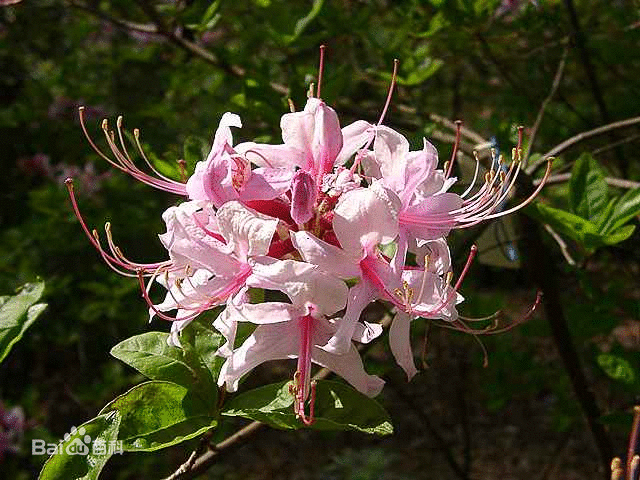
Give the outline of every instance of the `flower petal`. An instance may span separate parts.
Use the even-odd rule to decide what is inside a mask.
[[[334,110],[322,103],[316,108],[315,115],[315,124],[312,148],[314,163],[314,173],[321,175],[332,171],[337,157],[343,146],[342,132],[340,128],[338,116]]]
[[[293,170],[296,166],[300,166],[300,159],[304,157],[304,152],[290,145],[282,144],[278,145],[262,144],[251,142],[245,142],[237,145],[234,149],[252,163],[260,167],[273,168],[283,168],[289,170]]]
[[[345,307],[348,290],[344,282],[322,271],[315,265],[309,263],[290,260],[277,260],[266,257],[260,257],[250,260],[253,272],[246,283],[254,287],[279,290],[287,294],[291,300],[298,308],[302,308],[309,303],[314,305],[318,310],[317,314],[330,315]]]
[[[374,126],[363,120],[358,120],[342,128],[343,145],[336,159],[336,165],[342,165],[359,150],[362,148],[374,137],[375,133]]]
[[[312,350],[312,361],[325,367],[332,371],[344,379],[360,392],[370,397],[376,397],[381,391],[385,382],[377,376],[367,374],[364,368],[360,355],[354,345],[350,344],[348,349],[344,354],[338,355],[330,353],[320,348],[314,347]]]
[[[456,224],[454,216],[447,214],[460,208],[463,201],[459,195],[452,193],[444,193],[426,198],[419,203],[411,206],[405,209],[400,213],[399,218],[400,225],[405,228],[419,239],[428,240],[446,236]]]
[[[303,259],[307,262],[317,265],[322,269],[344,279],[354,278],[360,275],[360,270],[358,266],[360,251],[349,252],[321,240],[306,231],[292,232],[291,237],[293,245],[300,253]]]
[[[320,348],[328,352],[340,355],[347,352],[352,344],[351,342],[356,330],[356,325],[364,308],[375,298],[375,293],[373,287],[367,282],[361,282],[350,288],[347,303],[347,307],[343,318],[337,321],[338,328],[334,335],[330,338],[327,344]]]
[[[404,370],[410,381],[418,372],[415,366],[410,340],[410,329],[411,317],[404,312],[398,311],[391,324],[389,332],[389,341],[391,350],[394,357],[399,366]]]
[[[365,247],[371,248],[381,242],[386,243],[394,239],[397,234],[397,212],[400,207],[397,197],[384,189],[377,181],[371,187],[352,190],[342,195],[334,211],[333,227],[337,237],[344,249],[349,252],[356,252]]]
[[[401,192],[404,188],[405,182],[406,156],[409,152],[409,143],[405,137],[399,133],[385,126],[378,126],[376,129],[376,136],[374,142],[374,149],[375,159],[379,166],[385,186],[397,192]]]
[[[235,350],[231,356],[227,358],[220,372],[218,380],[219,385],[226,384],[228,391],[232,392],[237,390],[240,378],[257,366],[267,361],[290,358],[297,356],[299,339],[297,322],[283,322],[279,323],[258,326],[252,334],[245,341],[242,346]]]
[[[299,170],[294,174],[291,186],[291,216],[297,225],[301,225],[307,222],[313,217],[318,188],[315,181],[311,174],[303,170]]]
[[[216,214],[221,233],[227,241],[230,248],[237,254],[240,259],[245,259],[249,256],[266,254],[277,226],[278,220],[254,211],[235,201],[231,201],[224,204]]]

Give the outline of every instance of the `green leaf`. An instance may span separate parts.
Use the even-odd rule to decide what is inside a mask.
[[[628,384],[633,384],[635,380],[635,373],[629,362],[623,358],[612,354],[604,353],[598,355],[596,360],[598,364],[610,378]]]
[[[301,18],[297,21],[292,35],[285,35],[283,38],[286,44],[290,44],[297,40],[311,22],[317,17],[321,10],[325,0],[314,0],[311,8],[309,12],[305,16]]]
[[[588,153],[583,153],[578,159],[573,167],[569,184],[569,202],[571,210],[576,214],[583,218],[594,221],[604,211],[607,204],[608,187],[605,181],[605,177],[596,160]]]
[[[314,414],[315,420],[310,428],[321,430],[355,430],[370,434],[385,435],[393,433],[393,428],[388,414],[378,402],[362,394],[347,384],[331,381],[318,381],[316,388],[315,410]],[[231,400],[222,414],[228,416],[238,416],[263,422],[277,429],[302,429],[304,425],[293,413],[293,397],[289,390],[291,382],[282,382],[261,387],[239,395]]]
[[[605,236],[604,236],[603,240],[606,245],[614,245],[628,239],[632,235],[635,230],[635,225],[627,225],[620,228],[614,232]]]
[[[116,411],[122,416],[118,439],[123,441],[123,450],[128,451],[153,451],[171,446],[195,437],[216,426],[217,418],[211,407],[184,387],[171,382],[151,381],[136,386],[124,394],[118,397],[103,408],[100,414]]]
[[[613,231],[639,215],[640,215],[640,188],[637,189],[629,190],[619,197],[613,206],[613,210],[602,226],[602,231],[606,233]]]
[[[221,334],[212,328],[210,321],[203,321],[196,319],[189,324],[181,333],[181,342],[185,351],[198,357],[201,363],[209,372],[215,385],[221,368],[225,359],[216,354],[220,345],[225,342]]]
[[[4,360],[9,353],[15,343],[19,341],[25,332],[34,322],[40,314],[45,310],[47,304],[36,304],[42,295],[44,288],[44,282],[38,282],[24,285],[17,295],[11,296],[0,297],[0,363]]]
[[[539,202],[537,202],[527,211],[545,223],[549,224],[553,229],[568,236],[588,249],[593,249],[599,246],[600,235],[595,224],[581,217],[567,211],[551,207]]]
[[[39,476],[39,480],[93,480],[98,479],[100,473],[107,461],[114,454],[113,442],[117,441],[121,418],[117,411],[99,415],[99,416],[85,423],[65,436],[65,440],[57,445],[56,453],[50,457],[44,465]]]
[[[201,19],[198,28],[199,31],[204,31],[212,29],[214,27],[221,17],[221,14],[218,12],[221,0],[215,0],[207,9]]]
[[[422,64],[413,70],[405,77],[398,77],[398,83],[407,86],[412,86],[421,84],[436,73],[444,63],[441,59],[426,58]]]
[[[183,342],[184,349],[168,345],[167,340],[170,334],[158,332],[148,332],[130,338],[121,342],[112,348],[110,354],[131,366],[150,379],[168,381],[172,382],[192,390],[204,400],[210,401],[214,405],[217,401],[217,387],[215,382],[216,374],[209,370],[207,363],[212,362],[211,351],[215,352],[219,344],[219,335],[197,340],[201,352],[196,351],[192,345],[198,337],[197,333],[192,334],[188,341]]]

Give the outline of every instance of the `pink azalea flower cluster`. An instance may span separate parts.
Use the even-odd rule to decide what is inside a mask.
[[[514,210],[500,212],[520,168],[517,154],[506,173],[497,160],[481,182],[461,194],[449,192],[456,179],[450,176],[451,168],[439,169],[436,148],[425,140],[421,149],[412,150],[406,137],[389,127],[360,120],[342,127],[335,111],[319,98],[310,97],[302,111],[287,113],[281,117],[282,143],[276,145],[247,142],[234,144],[231,128],[242,128],[240,117],[228,112],[222,116],[208,157],[196,165],[195,172],[183,183],[158,174],[148,176],[133,163],[124,145],[120,117],[116,136],[104,121],[103,129],[115,161],[92,145],[113,166],[152,186],[183,196],[185,201],[166,210],[163,216],[168,231],[159,237],[170,259],[149,265],[128,261],[113,242],[107,223],[108,250],[101,247],[96,231],[91,234],[83,221],[83,228],[104,259],[116,270],[138,276],[152,315],[172,321],[170,343],[180,347],[180,333],[198,314],[222,305],[224,309],[212,325],[227,339],[217,353],[226,359],[217,382],[235,392],[240,378],[262,362],[275,359],[298,358],[293,387],[295,413],[307,424],[314,419],[304,411],[308,398],[313,409],[312,363],[328,367],[365,395],[376,396],[385,382],[366,372],[354,342],[368,343],[380,335],[383,327],[361,320],[361,313],[372,301],[382,300],[392,305],[396,313],[389,330],[390,351],[410,379],[416,372],[410,342],[410,323],[417,318],[437,319],[459,326],[456,305],[464,299],[457,291],[473,255],[454,284],[446,238],[451,229],[468,227]],[[249,289],[279,290],[289,301],[251,303]],[[255,330],[240,346],[235,345],[236,331],[240,322],[255,324]],[[155,281],[168,291],[163,301],[155,304],[149,297],[149,288]],[[80,217],[71,187],[73,206]]]

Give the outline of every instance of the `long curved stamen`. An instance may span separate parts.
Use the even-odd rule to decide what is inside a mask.
[[[548,159],[546,171],[539,184],[532,194],[525,200],[519,204],[515,206],[510,209],[485,217],[485,219],[497,218],[502,216],[507,215],[523,208],[533,201],[547,181],[550,175],[553,159]]]
[[[511,208],[499,212],[495,212],[505,200],[513,187],[520,169],[520,162],[516,159],[511,165],[507,174],[497,175],[493,174],[492,178],[485,179],[485,183],[481,190],[487,192],[479,196],[474,195],[475,199],[459,209],[447,212],[424,215],[419,215],[402,212],[399,215],[400,224],[409,225],[430,226],[435,228],[439,226],[459,228],[469,228],[478,224],[483,221],[500,217],[510,214],[523,208],[533,201],[545,184],[551,172],[552,159],[549,159],[545,173],[538,186],[528,198]],[[495,186],[496,178],[500,178],[500,184]]]
[[[422,311],[424,310],[414,308],[415,313],[423,317],[430,317],[439,313],[449,305],[457,295],[457,293],[473,262],[477,253],[477,246],[473,244],[464,267],[455,285],[446,296],[436,308],[432,310]],[[447,290],[451,272],[450,271],[447,280],[447,287],[445,291]]]
[[[318,72],[318,81],[316,94],[316,98],[321,99],[321,88],[322,84],[324,67],[324,63],[325,45],[320,45],[320,54]]]
[[[103,260],[110,269],[122,276],[129,277],[134,277],[137,276],[121,269],[122,268],[129,268],[118,260],[112,257],[101,247],[100,238],[96,229],[92,230],[92,235],[96,244],[98,245],[97,249]]]
[[[139,141],[139,131],[134,129],[134,136],[137,148],[146,163],[159,178],[155,178],[150,175],[145,173],[138,168],[131,159],[126,148],[122,131],[122,117],[118,117],[117,123],[118,135],[121,147],[115,144],[115,133],[108,130],[108,123],[105,119],[102,123],[102,129],[110,149],[116,160],[114,160],[101,151],[93,141],[87,130],[84,114],[84,107],[79,107],[79,117],[82,130],[92,149],[102,158],[112,166],[155,188],[180,195],[186,195],[186,188],[184,184],[168,178],[160,174],[151,164],[144,153]]]
[[[381,125],[387,112],[390,105],[391,100],[394,88],[395,88],[397,80],[397,76],[399,61],[398,59],[394,59],[394,63],[391,81],[388,92],[385,104],[379,119],[377,126]]]
[[[143,298],[147,304],[153,311],[155,315],[163,319],[171,322],[178,321],[189,320],[194,318],[198,315],[205,310],[198,311],[181,318],[171,317],[165,314],[157,308],[150,298],[148,293],[148,289],[144,282],[144,278],[141,271],[138,271],[138,277],[140,286]]]
[[[494,335],[504,333],[525,322],[530,318],[537,309],[541,302],[543,295],[541,291],[537,291],[535,301],[528,309],[526,313],[515,321],[511,322],[510,324],[500,328],[486,328],[481,330],[479,329],[472,329],[458,320],[453,322],[453,326],[449,325],[449,327],[460,331],[468,333],[472,332],[477,335]]]
[[[391,81],[385,103],[376,127],[381,125],[388,110],[397,80],[397,74],[399,62],[399,59],[394,59],[394,63]],[[371,145],[375,138],[374,134],[368,142],[356,155],[354,162],[350,169],[351,174],[354,174],[356,170],[360,165],[361,160]]]
[[[472,181],[470,183],[468,188],[461,194],[461,198],[465,198],[473,189],[475,185],[479,171],[479,166],[480,164],[477,152],[475,151],[473,152],[476,162],[476,164]]]
[[[114,256],[122,261],[124,265],[128,265],[129,270],[136,271],[141,268],[146,271],[150,271],[157,268],[168,267],[171,265],[171,261],[167,261],[151,263],[140,263],[132,261],[125,257],[120,248],[114,243],[112,233],[110,222],[105,222],[105,231],[107,238],[107,242],[111,251]]]
[[[147,157],[141,144],[140,139],[140,131],[138,128],[134,128],[133,131],[134,139],[136,146],[138,152],[145,163],[150,169],[153,173],[162,179],[172,183],[175,183],[179,185],[179,182],[175,182],[175,181],[167,177],[158,171],[153,165]]]
[[[106,251],[101,245],[99,236],[96,230],[90,231],[80,211],[76,198],[72,178],[65,179],[65,185],[67,188],[74,213],[80,224],[83,231],[91,243],[101,256],[107,265],[113,270],[119,274],[124,276],[135,277],[136,275],[120,270],[123,268],[129,270],[134,271],[140,268],[125,262]]]
[[[275,168],[273,166],[265,156],[259,152],[255,150],[251,149],[249,149],[244,154],[248,161],[250,161],[247,157],[249,153],[255,154],[257,157],[261,158],[266,165],[271,168]]]

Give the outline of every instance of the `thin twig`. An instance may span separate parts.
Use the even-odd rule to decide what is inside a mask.
[[[582,132],[568,139],[554,147],[543,155],[540,159],[526,169],[528,174],[535,172],[538,168],[546,163],[549,157],[554,157],[567,150],[575,145],[584,141],[590,138],[608,133],[614,130],[621,129],[638,124],[640,124],[640,116],[611,123],[588,131]]]
[[[127,30],[136,31],[152,34],[156,34],[169,40],[177,46],[206,62],[237,78],[244,78],[246,75],[246,70],[238,65],[227,64],[219,59],[210,51],[198,44],[186,38],[180,32],[183,30],[179,28],[170,29],[149,3],[145,1],[141,0],[137,2],[140,7],[153,23],[146,24],[133,22],[124,19],[120,19],[82,3],[71,0],[70,5],[76,8],[81,9],[95,16]],[[288,96],[289,88],[277,82],[268,82],[271,89],[280,94]]]
[[[596,72],[591,61],[590,54],[586,44],[586,40],[578,19],[577,12],[574,5],[573,0],[564,0],[565,5],[569,14],[570,22],[573,32],[574,41],[577,48],[586,74],[591,87],[592,94],[595,100],[603,122],[609,122],[609,115],[599,83]]]
[[[69,3],[71,6],[85,11],[108,22],[125,29],[144,33],[153,34],[159,33],[156,24],[144,24],[116,18],[106,13],[96,9],[86,4],[72,0]]]
[[[573,0],[564,0],[565,5],[569,14],[570,24],[572,28],[572,35],[591,88],[591,92],[597,105],[600,115],[602,123],[609,123],[611,120],[598,79],[596,70],[591,60],[591,56],[587,44],[587,40],[580,24]],[[625,158],[622,149],[616,148],[615,153],[620,171],[625,177],[628,169],[628,163]],[[615,137],[610,133],[610,140],[615,143]]]
[[[640,188],[640,182],[630,180],[622,179],[611,177],[605,177],[604,179],[607,184],[616,187],[630,189]],[[551,184],[562,183],[568,181],[571,177],[571,173],[564,173],[562,174],[552,175],[547,179],[546,184]],[[541,179],[536,179],[532,181],[535,186],[539,185]]]
[[[542,103],[531,131],[525,153],[523,164],[526,167],[529,157],[531,148],[534,142],[548,105],[559,87],[563,74],[569,50],[565,45],[562,57],[557,68],[550,92],[549,93]]]
[[[606,145],[597,149],[594,149],[591,153],[595,156],[608,150],[613,149],[619,146],[633,141],[640,138],[640,134],[631,135],[626,137],[622,139]]]
[[[462,125],[460,130],[462,134],[472,140],[478,144],[486,143],[488,141],[481,136],[481,135],[474,131]],[[456,123],[446,118],[433,113],[429,115],[430,119],[435,122],[443,125],[455,132],[458,127]]]
[[[576,261],[570,256],[566,242],[560,237],[560,235],[555,232],[552,227],[547,224],[544,224],[544,228],[549,233],[559,246],[562,254],[565,259],[569,265],[574,266],[576,265]]]

